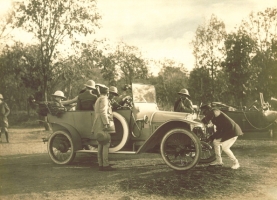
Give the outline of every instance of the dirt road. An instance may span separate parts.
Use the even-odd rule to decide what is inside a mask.
[[[96,154],[78,154],[73,163],[69,165],[55,165],[50,159],[47,153],[47,146],[42,141],[41,137],[45,137],[50,133],[45,132],[40,129],[10,129],[11,135],[10,144],[0,143],[0,199],[102,199],[115,199],[119,200],[140,199],[238,199],[266,199],[270,200],[277,199],[277,142],[273,141],[239,140],[232,149],[240,161],[242,167],[237,170],[230,170],[231,162],[225,157],[223,157],[224,167],[210,167],[207,165],[199,165],[192,170],[182,173],[178,173],[170,169],[163,161],[159,154],[125,155],[110,155],[110,163],[118,170],[111,172],[98,172]]]

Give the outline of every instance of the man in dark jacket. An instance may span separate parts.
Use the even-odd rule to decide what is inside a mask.
[[[213,162],[209,164],[212,165],[223,165],[221,154],[220,145],[222,149],[228,156],[233,162],[233,166],[230,168],[234,169],[238,169],[240,166],[238,161],[231,150],[230,149],[237,139],[238,136],[243,134],[241,129],[238,124],[237,124],[230,118],[225,114],[218,109],[214,108],[212,108],[210,104],[207,104],[200,107],[200,108],[205,117],[201,120],[204,124],[208,124],[211,121],[216,127],[216,132],[209,138],[213,141],[216,158],[217,159]]]
[[[95,82],[93,80],[89,80],[85,85],[86,89],[84,92],[79,94],[78,97],[77,101],[76,110],[94,110],[94,105],[98,97],[97,96],[95,92],[96,90],[95,86]]]

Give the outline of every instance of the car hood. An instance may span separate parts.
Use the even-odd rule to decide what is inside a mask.
[[[196,114],[192,114],[180,112],[162,111],[157,111],[153,113],[150,120],[151,123],[163,123],[167,121],[178,120],[183,120],[195,125],[198,124],[202,124],[199,122],[193,120],[197,118]]]

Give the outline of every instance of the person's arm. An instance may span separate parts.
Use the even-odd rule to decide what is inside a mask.
[[[109,124],[108,111],[108,106],[109,106],[108,102],[108,98],[101,98],[99,102],[99,109],[100,115],[102,122],[106,128]]]
[[[5,110],[6,110],[5,114],[6,118],[10,113],[10,110],[7,104],[5,102],[4,107],[5,105]]]
[[[210,110],[201,121],[205,124],[207,124],[213,119],[215,115],[214,116],[214,111],[212,110]]]
[[[192,103],[189,99],[185,99],[187,100],[181,101],[181,105],[183,112],[192,113],[194,112],[193,105],[192,107]]]
[[[76,97],[70,100],[62,101],[61,102],[62,105],[66,105],[74,103],[76,103],[78,99],[78,96],[76,96]]]

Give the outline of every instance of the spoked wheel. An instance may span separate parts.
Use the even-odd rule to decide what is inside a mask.
[[[55,131],[50,137],[48,141],[48,153],[53,162],[57,164],[68,164],[74,159],[76,154],[73,146],[73,142],[71,137],[67,132],[63,131]]]
[[[213,146],[206,142],[202,141],[201,140],[201,144],[202,150],[201,157],[199,163],[209,163],[215,160],[216,159],[214,150]]]
[[[183,129],[173,129],[168,132],[163,138],[160,147],[162,157],[166,164],[171,168],[176,170],[181,171],[187,170],[193,168],[198,162],[200,158],[201,154],[201,147],[200,142],[197,136],[193,133],[187,130]]]

